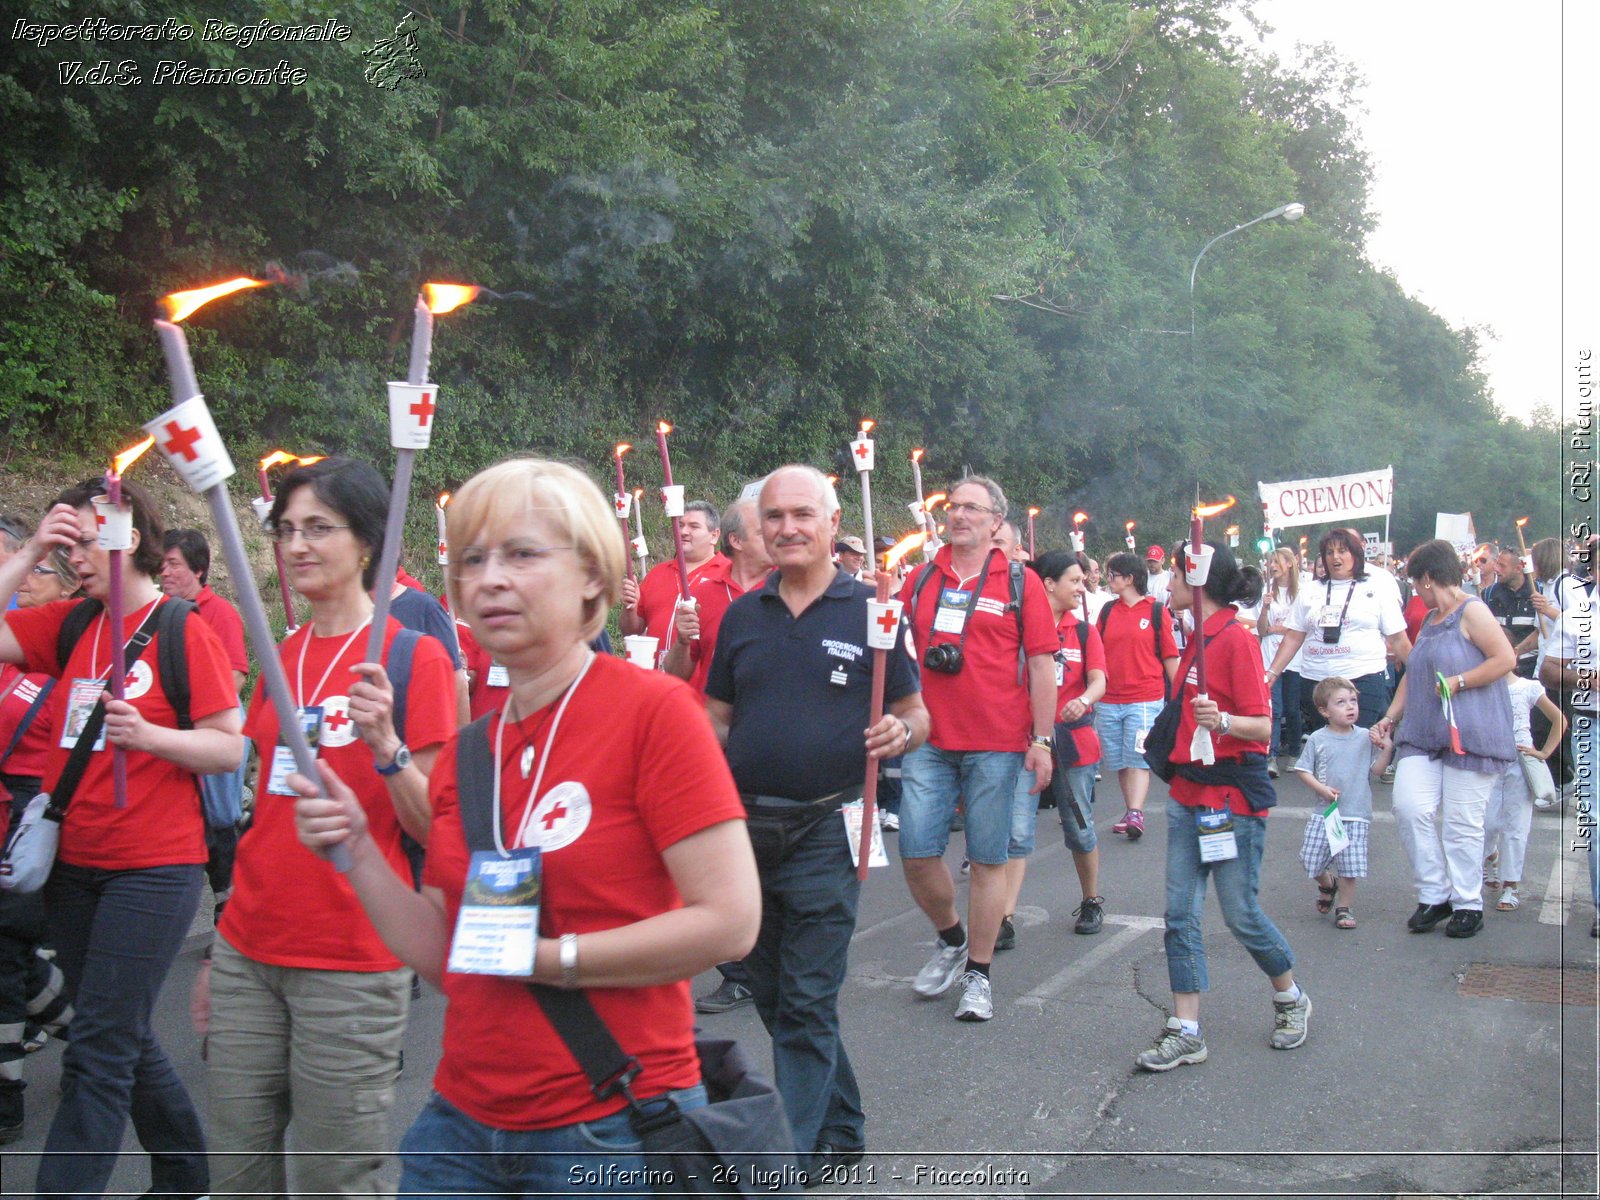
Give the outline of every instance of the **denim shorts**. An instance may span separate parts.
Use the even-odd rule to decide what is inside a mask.
[[[1058,807],[1065,843],[1070,851],[1087,854],[1097,848],[1097,838],[1093,820],[1094,779],[1098,764],[1065,768],[1066,778],[1075,804],[1084,817],[1085,825],[1080,829],[1072,812],[1065,804]]]
[[[998,751],[945,751],[927,743],[906,756],[903,766],[901,824],[897,842],[902,859],[942,857],[948,845],[950,824],[958,796],[963,803],[967,857],[976,864],[1003,865],[1008,859],[1015,791],[1026,753]]]
[[[1025,858],[1033,852],[1036,842],[1036,833],[1040,796],[1031,791],[1036,781],[1034,773],[1024,768],[1018,771],[1013,797],[1008,853],[1008,858]]]
[[[1102,747],[1104,769],[1110,771],[1132,768],[1148,770],[1148,765],[1141,751],[1137,747],[1164,707],[1161,700],[1121,704],[1109,704],[1102,701],[1095,706],[1095,728]]]

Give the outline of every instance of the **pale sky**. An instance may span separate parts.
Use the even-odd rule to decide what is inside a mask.
[[[1455,327],[1488,327],[1483,359],[1495,402],[1504,413],[1524,418],[1538,402],[1561,412],[1563,382],[1570,386],[1570,353],[1563,355],[1562,263],[1565,249],[1570,276],[1580,259],[1591,263],[1593,246],[1575,241],[1594,224],[1567,208],[1563,241],[1562,172],[1563,118],[1570,148],[1582,114],[1584,156],[1593,162],[1595,117],[1593,83],[1563,83],[1562,48],[1593,32],[1596,0],[1532,0],[1516,6],[1501,0],[1254,0],[1255,14],[1276,30],[1265,46],[1287,64],[1296,62],[1295,43],[1328,43],[1367,80],[1357,121],[1376,176],[1369,200],[1378,222],[1366,245],[1370,261],[1392,271],[1405,291],[1429,306]],[[1600,202],[1592,187],[1577,193],[1590,210]],[[1592,346],[1592,308],[1581,336]],[[1567,312],[1571,344],[1575,311]]]

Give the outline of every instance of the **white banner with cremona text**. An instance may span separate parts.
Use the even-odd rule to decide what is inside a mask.
[[[1343,476],[1258,484],[1266,525],[1279,528],[1350,521],[1389,514],[1392,509],[1394,487],[1393,468],[1389,466],[1379,470]]]

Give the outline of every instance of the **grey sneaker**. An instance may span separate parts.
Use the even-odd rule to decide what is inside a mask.
[[[926,998],[936,998],[948,991],[965,968],[968,949],[965,941],[958,947],[952,947],[940,942],[934,954],[919,972],[912,987],[917,994]]]
[[[1003,917],[994,948],[998,952],[1014,949],[1016,945],[1016,932],[1014,924],[1010,917]]]
[[[1308,994],[1303,991],[1298,1001],[1280,1002],[1274,1000],[1275,1026],[1270,1041],[1271,1048],[1285,1050],[1299,1047],[1306,1040],[1312,1007]]]
[[[1137,1056],[1135,1064],[1142,1069],[1154,1072],[1164,1072],[1181,1065],[1202,1063],[1207,1059],[1208,1053],[1203,1037],[1183,1034],[1179,1020],[1175,1016],[1167,1020],[1162,1034],[1156,1040],[1152,1047]]]
[[[975,971],[968,970],[962,975],[963,995],[955,1013],[955,1019],[970,1022],[987,1021],[993,1018],[992,988],[989,978]]]
[[[1085,897],[1079,908],[1074,911],[1077,918],[1074,928],[1075,934],[1090,935],[1100,932],[1103,924],[1103,897]]]
[[[696,1012],[703,1014],[715,1014],[731,1011],[753,1003],[753,995],[745,986],[732,980],[725,979],[713,992],[696,999],[694,1005]]]

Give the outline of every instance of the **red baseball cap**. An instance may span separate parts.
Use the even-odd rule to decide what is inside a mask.
[[[1145,552],[1145,560],[1164,560],[1166,556],[1164,549],[1159,545],[1153,544],[1148,546]]]

